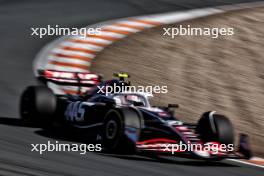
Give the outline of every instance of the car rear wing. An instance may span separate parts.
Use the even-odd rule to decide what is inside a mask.
[[[59,85],[63,85],[68,86],[66,85],[72,86],[87,87],[91,87],[95,85],[97,85],[101,82],[102,76],[95,74],[87,72],[72,72],[64,71],[46,70],[38,70],[38,80],[42,82],[43,83],[47,84],[48,82],[52,82]]]

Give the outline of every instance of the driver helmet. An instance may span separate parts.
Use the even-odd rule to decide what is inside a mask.
[[[143,102],[141,98],[139,96],[135,95],[126,95],[125,98],[128,103],[133,105],[137,104],[141,104],[142,103],[143,105]]]

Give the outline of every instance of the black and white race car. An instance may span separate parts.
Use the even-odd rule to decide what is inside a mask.
[[[38,86],[30,86],[26,88],[21,97],[20,112],[23,121],[32,124],[40,124],[44,127],[58,125],[63,126],[65,130],[81,130],[89,133],[92,131],[97,133],[98,139],[102,143],[105,150],[113,152],[138,153],[154,153],[158,155],[172,155],[209,160],[219,160],[227,158],[249,158],[251,154],[248,143],[248,137],[242,133],[240,140],[240,144],[238,149],[234,149],[234,134],[232,125],[228,118],[213,111],[204,112],[197,124],[192,124],[186,123],[178,119],[174,114],[174,110],[178,106],[175,104],[170,104],[166,107],[152,107],[149,101],[150,95],[145,93],[126,92],[126,91],[116,93],[104,94],[101,87],[114,86],[129,86],[131,82],[126,82],[125,78],[130,77],[125,73],[120,73],[115,75],[119,78],[106,81],[102,81],[101,76],[89,73],[83,73],[67,72],[48,70],[40,70],[38,79],[46,85]],[[51,83],[61,85],[75,86],[79,87],[77,95],[63,94],[59,95],[54,93],[47,85]],[[89,87],[89,90],[83,93],[82,89]]]

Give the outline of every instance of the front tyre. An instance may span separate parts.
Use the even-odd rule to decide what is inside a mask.
[[[214,111],[210,111],[204,113],[198,122],[197,130],[198,134],[200,134],[203,141],[206,142],[211,142],[213,141],[228,145],[229,144],[234,144],[234,132],[233,127],[229,119],[223,115],[217,114],[216,115]]]
[[[141,129],[142,124],[142,120],[141,115],[138,110],[131,108],[121,108],[119,109],[112,109],[106,114],[103,125],[103,135],[102,133],[103,143],[104,147],[107,151],[117,153],[128,153],[130,154],[136,152],[136,143],[139,137]]]

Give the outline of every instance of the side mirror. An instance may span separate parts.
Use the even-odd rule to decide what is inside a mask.
[[[168,104],[168,108],[179,108],[179,104]]]
[[[107,105],[105,106],[112,106],[116,104],[115,101],[115,100],[109,98],[105,98],[101,101]]]
[[[143,102],[133,102],[133,105],[136,106],[144,106]]]

